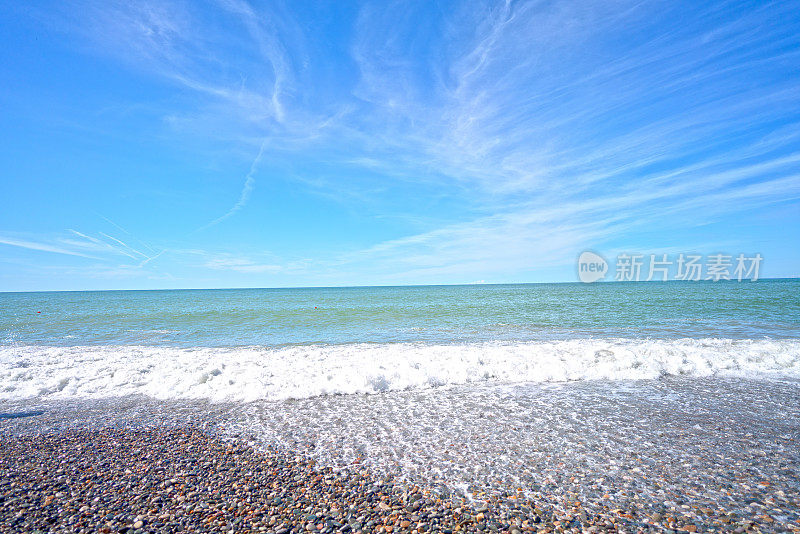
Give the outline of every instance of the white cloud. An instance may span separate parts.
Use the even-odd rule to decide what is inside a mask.
[[[85,258],[98,259],[93,256],[77,251],[45,243],[39,242],[0,236],[0,244],[15,247],[31,250],[72,256],[76,256]]]
[[[252,163],[249,171],[245,178],[245,182],[241,191],[239,199],[234,206],[223,215],[213,220],[198,230],[204,230],[221,222],[230,217],[242,209],[246,205],[255,186],[255,176],[266,146],[268,140],[264,140],[261,145],[257,154]]]
[[[225,270],[234,271],[242,273],[274,273],[283,271],[284,267],[274,264],[269,264],[257,263],[249,258],[237,257],[225,254],[215,256],[207,260],[204,265],[208,268],[218,270]]]
[[[732,17],[723,6],[696,5],[676,25],[671,17],[686,7],[657,1],[593,1],[578,3],[468,2],[455,11],[421,15],[413,3],[365,3],[352,27],[351,57],[334,57],[277,3],[255,6],[241,0],[220,0],[218,17],[199,18],[188,3],[98,3],[91,12],[93,39],[115,56],[187,90],[198,102],[172,114],[172,122],[211,136],[228,134],[250,155],[258,147],[233,206],[202,228],[227,220],[250,203],[261,161],[308,161],[339,172],[296,173],[297,184],[359,209],[394,193],[391,186],[401,183],[465,200],[444,215],[430,217],[423,229],[358,250],[310,260],[301,269],[310,276],[333,276],[346,270],[386,277],[505,273],[548,262],[571,262],[577,250],[654,227],[680,228],[797,199],[800,170],[800,80],[785,75],[800,66],[800,39],[783,20],[794,15],[790,3],[769,3]],[[201,259],[207,268],[251,273],[292,271],[290,259],[262,262],[244,254]],[[100,242],[83,234],[87,241],[73,250],[112,247],[116,254],[136,256],[138,265],[150,267],[156,251],[141,252],[109,236]],[[357,74],[354,84],[331,87],[313,78],[330,61]],[[418,221],[412,193],[397,201],[397,210]],[[723,16],[724,22],[710,28],[709,21]]]

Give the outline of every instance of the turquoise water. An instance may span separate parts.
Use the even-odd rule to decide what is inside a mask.
[[[459,343],[494,341],[522,341],[585,338],[633,338],[678,339],[682,338],[773,339],[800,338],[800,280],[764,280],[756,282],[699,282],[493,285],[332,288],[0,293],[0,343],[35,345],[141,345],[187,347],[281,346],[295,344],[390,343],[402,342]]]
[[[100,398],[125,395],[231,401],[277,400],[425,389],[467,384],[657,379],[661,377],[764,376],[800,379],[800,281],[770,280],[754,282],[698,283],[692,282],[389,287],[36,293],[0,294],[0,398]]]

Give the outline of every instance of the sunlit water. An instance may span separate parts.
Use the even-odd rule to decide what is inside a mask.
[[[201,398],[219,402],[308,398],[336,394],[376,393],[467,384],[658,378],[664,376],[800,376],[800,281],[778,281],[704,283],[556,284],[465,286],[36,293],[0,294],[0,398],[92,398],[136,394],[159,398]]]
[[[278,443],[337,467],[365,466],[475,498],[517,488],[558,508],[573,499],[595,506],[683,510],[684,504],[751,515],[767,511],[778,525],[798,518],[800,411],[800,281],[778,280],[741,283],[542,284],[531,285],[103,292],[0,294],[0,412],[43,414],[0,421],[0,431],[139,421],[216,421],[258,443]]]

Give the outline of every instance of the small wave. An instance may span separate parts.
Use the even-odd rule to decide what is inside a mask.
[[[301,398],[338,394],[366,394],[474,383],[552,382],[611,379],[654,379],[665,376],[745,376],[762,375],[800,378],[800,340],[737,340],[715,339],[653,340],[611,340],[579,339],[547,342],[459,344],[373,344],[311,345],[274,348],[260,347],[230,348],[175,348],[151,346],[95,346],[73,347],[32,346],[0,346],[0,399],[41,398],[95,398],[140,394],[160,399],[205,399],[217,402]]]

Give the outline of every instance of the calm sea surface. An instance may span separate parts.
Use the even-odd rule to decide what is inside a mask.
[[[800,338],[800,280],[767,280],[742,283],[682,282],[648,283],[548,284],[330,288],[0,293],[0,342],[4,344],[79,345],[113,344],[187,347],[280,346],[292,344],[392,343],[401,342],[452,343],[551,340],[591,337],[676,339],[680,338],[773,339]]]

